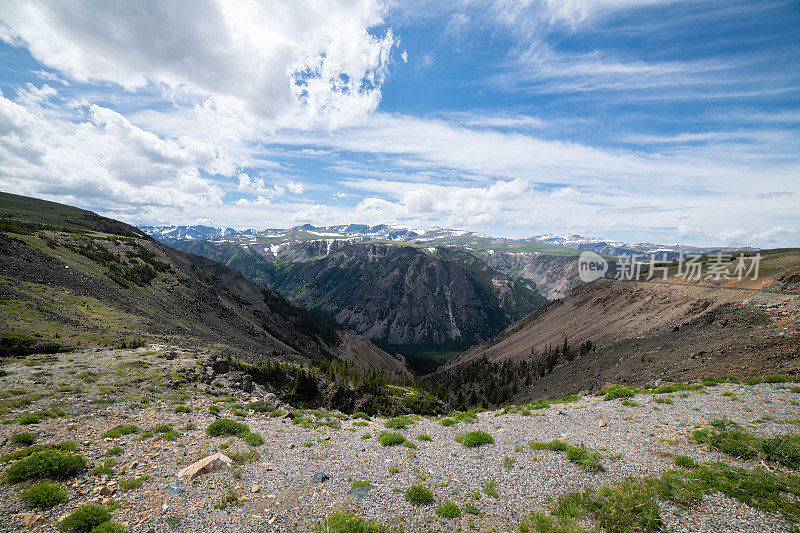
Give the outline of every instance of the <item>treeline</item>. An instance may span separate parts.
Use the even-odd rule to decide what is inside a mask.
[[[554,347],[548,346],[544,352],[538,353],[532,348],[530,358],[516,361],[491,362],[486,355],[472,362],[450,370],[437,372],[425,379],[427,390],[456,409],[469,409],[478,407],[493,408],[509,402],[524,388],[551,372],[558,363],[570,362],[597,349],[594,344],[587,340],[575,348],[565,339],[563,345]]]

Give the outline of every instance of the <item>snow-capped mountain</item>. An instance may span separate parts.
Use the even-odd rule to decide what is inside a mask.
[[[755,251],[755,248],[743,247],[698,247],[682,245],[669,245],[645,242],[639,243],[629,243],[599,238],[588,237],[572,234],[547,234],[533,236],[523,240],[531,242],[543,243],[563,247],[591,251],[596,253],[616,256],[636,254],[666,256],[669,260],[681,254],[710,254]]]

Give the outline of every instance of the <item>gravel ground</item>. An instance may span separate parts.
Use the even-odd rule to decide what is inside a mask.
[[[714,418],[728,417],[744,425],[752,433],[766,435],[799,431],[800,397],[783,384],[740,385],[724,384],[697,392],[670,394],[673,404],[656,403],[651,395],[636,395],[637,407],[590,397],[533,411],[531,416],[482,412],[477,422],[444,427],[432,418],[422,418],[400,432],[417,445],[416,453],[403,446],[383,447],[377,442],[385,420],[377,418],[366,424],[344,417],[339,428],[303,427],[287,419],[249,412],[246,419],[232,415],[232,406],[192,385],[176,390],[164,386],[177,369],[195,366],[204,356],[169,348],[131,350],[86,351],[14,362],[1,367],[12,373],[0,379],[3,402],[27,396],[34,403],[19,407],[3,404],[0,452],[7,453],[21,447],[6,440],[22,430],[38,433],[38,444],[73,440],[92,467],[104,461],[106,451],[117,445],[124,449],[108,478],[86,472],[64,483],[70,489],[69,501],[46,511],[31,509],[19,499],[20,485],[0,484],[0,531],[18,531],[22,525],[21,513],[36,512],[47,520],[39,531],[56,531],[55,521],[91,499],[120,502],[113,518],[131,531],[312,531],[331,511],[346,510],[412,531],[431,529],[445,531],[478,530],[514,531],[520,518],[534,511],[545,511],[557,495],[611,483],[629,476],[653,475],[674,468],[673,457],[682,453],[700,462],[722,461],[751,468],[759,464],[738,461],[688,442],[689,433]],[[790,525],[781,516],[763,512],[717,493],[687,508],[667,503],[660,504],[666,531],[791,531]],[[251,462],[199,477],[176,496],[164,489],[177,481],[176,471],[203,456],[221,450],[229,455],[256,449],[261,457]],[[561,453],[529,450],[527,442],[557,439],[601,450],[605,472],[594,474],[582,472]],[[434,491],[435,501],[474,502],[483,513],[444,520],[435,515],[435,505],[411,506],[401,492],[417,482]],[[264,444],[253,449],[236,437],[208,437],[204,430],[216,417],[207,409],[216,402],[224,416],[241,420],[265,438]],[[181,434],[174,442],[157,435],[143,440],[140,433],[109,440],[101,435],[116,424],[135,424],[145,431],[168,422]],[[480,429],[492,434],[495,444],[467,449],[453,440],[457,433]],[[15,423],[19,413],[62,407],[68,415],[25,426]],[[121,481],[144,475],[152,476],[138,488],[124,492],[118,490]],[[356,480],[372,483],[361,502],[348,493]],[[213,507],[232,490],[238,495],[240,505],[220,509]],[[493,479],[500,497],[489,497],[482,489]],[[192,407],[192,413],[173,413],[176,402]],[[321,471],[331,479],[312,484],[312,476]],[[104,497],[95,492],[105,485],[115,494]],[[431,436],[432,442],[416,440],[423,433]],[[503,466],[506,457],[515,459],[510,468]],[[160,356],[178,353],[172,360]],[[141,405],[143,395],[152,401]]]

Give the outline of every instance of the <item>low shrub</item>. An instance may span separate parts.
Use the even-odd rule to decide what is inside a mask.
[[[404,436],[398,433],[390,432],[382,432],[379,436],[379,441],[381,445],[386,446],[391,446],[403,444],[406,440]]]
[[[409,416],[405,415],[400,416],[388,419],[384,424],[386,428],[393,429],[403,429],[406,427],[414,424],[413,420]]]
[[[118,438],[124,435],[127,435],[137,433],[141,430],[135,425],[119,425],[104,433],[102,436],[106,438]]]
[[[608,401],[619,398],[627,398],[635,396],[636,392],[632,389],[628,387],[616,385],[611,387],[605,391],[604,400]]]
[[[29,446],[35,443],[37,436],[36,434],[29,432],[24,432],[13,435],[10,439],[10,443],[16,443],[26,445],[24,446]]]
[[[494,439],[488,433],[479,430],[470,432],[462,433],[455,436],[455,440],[466,447],[475,447],[487,444],[494,444]]]
[[[104,523],[110,521],[112,517],[109,511],[105,507],[95,504],[84,504],[76,509],[76,510],[61,521],[58,526],[61,531],[91,532],[94,529]]]
[[[86,461],[82,456],[72,453],[67,453],[54,450],[46,450],[34,453],[16,462],[6,469],[4,476],[8,482],[14,483],[30,479],[41,479],[45,478],[56,479],[66,479],[87,469]]]
[[[458,424],[457,423],[457,421],[451,418],[444,418],[439,421],[439,424],[446,427],[446,426],[450,426]]]
[[[228,419],[223,418],[214,421],[207,428],[206,433],[211,436],[242,436],[249,433],[249,428],[244,424]]]
[[[461,510],[458,505],[448,500],[438,505],[435,511],[438,516],[445,518],[453,518],[457,517],[461,515]]]
[[[42,508],[49,508],[61,503],[67,501],[68,491],[57,484],[49,481],[43,481],[22,492],[20,496],[22,500],[32,506]]]
[[[429,442],[433,440],[431,436],[427,434],[421,434],[417,436],[417,439],[421,441],[427,441]]]
[[[248,445],[253,446],[259,446],[263,444],[264,440],[262,436],[258,433],[252,432],[247,432],[241,437]]]
[[[415,485],[408,488],[405,492],[405,499],[415,505],[422,505],[431,503],[434,499],[431,491],[420,485]]]

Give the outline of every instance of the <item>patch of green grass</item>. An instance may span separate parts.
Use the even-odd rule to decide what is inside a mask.
[[[372,437],[373,436],[369,433],[366,433],[362,435],[361,438],[363,440],[371,439]]]
[[[173,410],[174,413],[191,413],[192,409],[189,407],[185,405],[177,405]]]
[[[628,400],[623,400],[621,403],[621,405],[625,406],[634,407],[641,405],[640,404],[636,402]]]
[[[391,418],[387,420],[384,424],[386,428],[393,429],[403,429],[406,427],[414,424],[414,421],[407,415],[402,415],[400,416]]]
[[[677,466],[681,466],[686,468],[695,469],[699,466],[694,460],[687,456],[683,455],[679,455],[674,457],[674,462]]]
[[[461,506],[461,510],[465,513],[473,515],[481,515],[480,508],[476,504],[471,501],[467,501]]]
[[[606,389],[603,400],[608,401],[619,398],[627,398],[635,396],[636,392],[635,390],[628,387],[616,385]]]
[[[433,502],[433,495],[431,491],[423,486],[419,485],[413,485],[406,490],[404,495],[406,500],[415,505],[423,505]]]
[[[427,441],[429,442],[433,440],[431,436],[427,434],[421,434],[417,436],[417,439],[421,441]]]
[[[371,421],[371,417],[367,414],[363,412],[356,412],[351,415],[352,420],[353,419],[361,419],[367,421]]]
[[[150,474],[141,476],[125,480],[120,483],[120,491],[125,492],[141,487],[144,482],[150,479]]]
[[[517,460],[511,457],[504,457],[503,462],[503,467],[507,469],[511,469],[516,461]]]
[[[221,413],[221,408],[217,405],[210,405],[208,409],[209,413],[215,415],[219,415],[220,411]]]
[[[43,481],[22,492],[20,498],[31,506],[42,508],[49,508],[54,506],[67,500],[68,491],[59,485],[49,481]]]
[[[108,521],[101,524],[93,528],[90,533],[125,533],[125,527],[120,524],[116,523],[112,521]]]
[[[236,464],[245,464],[253,462],[259,459],[260,455],[258,451],[254,450],[250,450],[246,451],[237,451],[231,452],[227,454],[233,461]]]
[[[371,520],[356,515],[351,513],[339,512],[335,512],[326,518],[326,520],[317,527],[316,533],[390,533],[391,530],[387,527]]]
[[[113,468],[116,464],[116,460],[112,458],[108,458],[103,461],[100,465],[96,466],[93,470],[93,474],[97,476],[102,475],[113,475]]]
[[[496,489],[497,487],[496,481],[493,479],[487,482],[484,486],[484,493],[488,496],[495,498],[499,498],[499,494]]]
[[[259,446],[263,444],[264,440],[262,436],[258,433],[252,432],[248,432],[243,435],[242,438],[248,445],[253,446]]]
[[[448,500],[443,502],[437,506],[435,511],[437,515],[443,518],[448,518],[448,519],[457,517],[461,515],[461,510],[458,505]]]
[[[578,525],[573,519],[567,518],[559,518],[539,513],[533,513],[527,517],[519,524],[519,533],[585,533],[586,530]]]
[[[9,439],[11,443],[15,443],[22,444],[26,446],[29,446],[35,443],[37,436],[36,434],[29,432],[22,432],[14,435]]]
[[[488,433],[480,430],[476,431],[461,433],[455,436],[455,440],[466,447],[476,447],[487,444],[494,444],[494,439]]]
[[[444,418],[439,421],[439,425],[445,426],[449,426],[456,425],[457,421],[451,418]]]
[[[139,432],[141,430],[135,425],[119,425],[104,433],[102,436],[106,438],[118,438],[124,435],[134,434]]]
[[[105,455],[110,456],[118,456],[123,454],[124,453],[124,449],[122,447],[118,446],[114,446],[107,451]]]
[[[582,443],[578,446],[568,446],[566,452],[567,458],[583,470],[592,473],[601,472],[605,470],[600,461],[600,454],[598,451],[588,447],[587,447]]]
[[[206,430],[206,433],[211,436],[242,436],[249,433],[249,428],[244,424],[228,419],[222,418],[216,420],[210,424]]]
[[[81,506],[59,523],[58,528],[62,531],[91,532],[95,528],[106,522],[110,521],[112,517],[109,511],[104,506],[89,503]]]
[[[399,445],[405,442],[405,437],[399,433],[387,432],[382,432],[379,436],[379,441],[381,445],[386,446],[390,446]]]
[[[568,446],[565,442],[554,440],[550,442],[532,441],[529,443],[529,447],[534,450],[547,450],[560,452],[561,451],[567,451]]]
[[[180,526],[181,522],[181,516],[179,515],[169,515],[171,516],[167,516],[165,520],[167,524],[171,529],[175,529]]]
[[[86,460],[80,455],[53,450],[46,450],[34,453],[17,461],[5,470],[4,475],[7,482],[14,483],[30,479],[41,479],[45,478],[61,480],[71,477],[87,469]]]
[[[362,480],[353,480],[351,484],[351,488],[356,488],[369,486],[371,483],[370,481]]]
[[[736,423],[727,419],[718,419],[709,422],[709,428],[693,431],[692,438],[695,442],[705,445],[734,457],[747,459],[761,457],[779,462],[784,465],[795,469],[800,468],[800,435],[782,435],[766,438],[751,435],[745,431]]]
[[[235,491],[231,489],[228,489],[228,494],[222,497],[219,503],[213,505],[213,507],[221,510],[225,509],[229,506],[240,506],[241,502],[238,497]]]
[[[175,430],[171,425],[167,424],[163,424],[156,426],[151,430],[143,434],[141,438],[148,438],[158,434],[164,438],[168,440],[176,440],[180,433]]]
[[[654,395],[653,400],[655,403],[664,404],[673,404],[673,400],[671,398],[667,397],[666,398],[662,397],[655,397]]]
[[[473,411],[465,411],[461,412],[458,412],[452,415],[457,422],[474,423],[478,421],[477,413]]]

